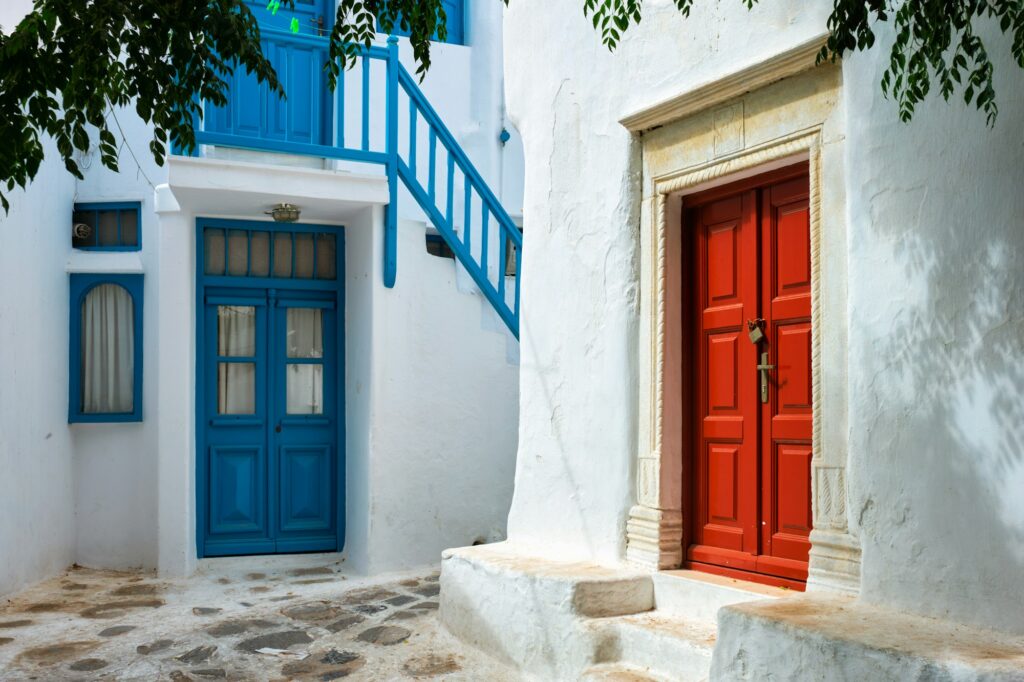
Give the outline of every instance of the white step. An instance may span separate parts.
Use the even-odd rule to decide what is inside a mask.
[[[688,620],[653,612],[605,620],[605,645],[602,654],[609,662],[644,671],[655,679],[676,680],[682,682],[699,682],[707,679],[716,638],[715,624]]]
[[[660,615],[674,615],[693,621],[715,623],[719,609],[729,605],[760,600],[785,598],[799,594],[793,591],[690,570],[662,571],[653,575],[655,595],[655,607]]]

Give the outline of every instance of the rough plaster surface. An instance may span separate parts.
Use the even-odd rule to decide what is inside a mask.
[[[1024,633],[1024,594],[1018,586],[1024,559],[1024,461],[1021,457],[1024,377],[1019,376],[1024,322],[1021,261],[1024,169],[1018,123],[1024,116],[1024,75],[1009,61],[1007,40],[994,40],[1000,117],[994,128],[985,129],[983,117],[958,102],[927,101],[910,126],[898,123],[895,103],[882,97],[878,84],[886,61],[884,39],[871,54],[852,57],[842,65],[844,155],[823,154],[823,209],[845,214],[847,229],[846,290],[841,283],[827,295],[846,296],[848,350],[824,347],[826,366],[848,382],[826,388],[846,394],[849,413],[834,416],[848,454],[849,527],[863,545],[862,598],[915,612]],[[702,3],[685,22],[669,1],[645,2],[643,24],[633,28],[613,55],[606,52],[576,4],[521,0],[506,11],[506,63],[509,112],[523,136],[527,160],[525,219],[530,226],[530,254],[524,265],[520,451],[508,539],[526,553],[563,558],[616,560],[622,555],[625,519],[635,495],[634,464],[637,454],[636,377],[638,296],[648,283],[637,281],[640,144],[617,123],[619,118],[810,39],[825,27],[829,3],[765,2],[748,12],[742,4]]]

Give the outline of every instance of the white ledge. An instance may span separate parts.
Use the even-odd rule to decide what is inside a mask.
[[[661,102],[634,112],[620,119],[620,123],[632,132],[640,132],[668,123],[728,101],[744,94],[814,67],[817,55],[825,43],[828,34],[822,34],[767,59],[747,66],[722,77],[701,85]]]
[[[139,251],[116,252],[87,251],[73,250],[66,264],[65,272],[70,273],[130,274],[139,274],[145,272]]]

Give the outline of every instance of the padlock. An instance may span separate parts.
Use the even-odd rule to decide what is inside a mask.
[[[761,319],[756,319],[747,321],[748,333],[751,343],[757,344],[766,338],[761,327],[764,321]]]

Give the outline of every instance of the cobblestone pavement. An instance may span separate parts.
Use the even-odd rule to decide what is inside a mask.
[[[485,680],[489,682],[517,681],[523,678],[451,637],[437,621],[439,576],[402,574],[375,580],[342,575],[339,564],[322,562],[260,570],[258,562],[235,560],[186,580],[162,580],[149,573],[129,573],[76,569],[28,589],[0,603],[0,680],[169,680],[173,682],[221,680]]]

